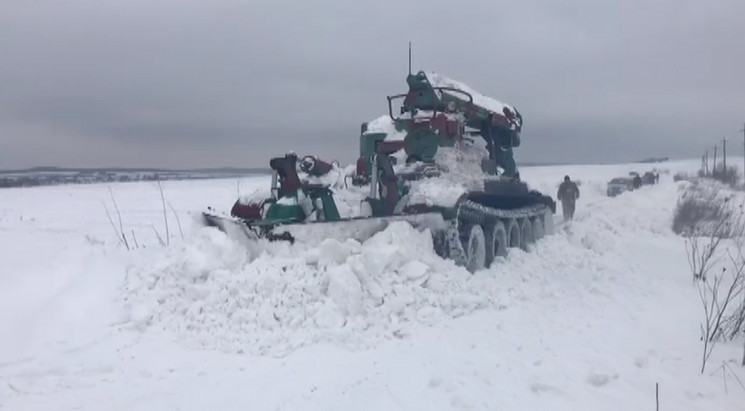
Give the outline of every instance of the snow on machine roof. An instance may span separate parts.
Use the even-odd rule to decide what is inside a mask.
[[[461,82],[452,79],[433,71],[425,71],[424,73],[427,77],[427,79],[431,86],[436,87],[446,87],[456,89],[470,94],[473,98],[473,103],[495,113],[504,114],[504,108],[508,108],[510,111],[515,112],[515,108],[495,99],[484,95],[478,92],[469,86]]]

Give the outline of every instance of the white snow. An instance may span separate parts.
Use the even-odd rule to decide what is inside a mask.
[[[412,182],[409,195],[411,203],[443,206],[448,207],[454,206],[459,198],[468,190],[483,190],[483,180],[486,176],[481,168],[481,159],[487,156],[485,148],[479,144],[459,143],[455,148],[440,147],[435,156],[435,162],[446,168],[447,172],[440,177],[420,180]]]
[[[261,204],[266,200],[272,198],[272,193],[268,186],[266,187],[258,188],[253,190],[250,194],[242,195],[237,199],[241,204],[246,205],[257,205]]]
[[[325,240],[310,249],[283,246],[267,248],[265,253],[251,262],[241,247],[206,229],[200,236],[173,250],[164,262],[154,267],[148,262],[130,269],[125,287],[126,300],[139,314],[139,325],[149,325],[172,331],[190,345],[234,352],[241,350],[257,354],[280,356],[306,344],[322,341],[333,342],[345,347],[368,348],[390,339],[394,333],[407,332],[420,326],[419,311],[426,308],[429,321],[451,316],[454,311],[469,310],[470,303],[462,307],[449,300],[458,298],[458,290],[468,273],[453,274],[454,265],[437,257],[432,250],[431,236],[426,232],[420,232],[399,221],[366,242]],[[484,305],[489,298],[478,290],[467,290],[462,300],[479,299]],[[151,310],[149,315],[142,315],[147,308]]]
[[[447,87],[463,91],[470,94],[473,99],[473,103],[495,113],[503,115],[503,109],[506,108],[514,112],[514,108],[494,98],[483,95],[469,86],[465,84],[433,71],[427,71],[425,73],[430,84],[434,87]],[[458,98],[464,98],[460,95],[456,94],[454,96]],[[445,90],[444,93],[449,93]]]
[[[403,141],[406,135],[406,131],[398,131],[395,127],[393,119],[388,115],[383,115],[369,122],[368,123],[366,134],[379,133],[386,133],[387,135],[385,139],[387,141]]]
[[[745,393],[730,374],[726,390],[719,367],[726,361],[745,382],[745,369],[738,366],[743,342],[716,345],[707,373],[699,374],[701,308],[695,285],[691,283],[682,239],[670,232],[670,218],[679,191],[671,176],[675,170],[695,171],[698,161],[648,165],[522,167],[521,174],[531,186],[553,195],[565,173],[580,182],[581,195],[575,221],[538,243],[530,252],[514,251],[495,266],[472,275],[433,254],[429,235],[396,222],[366,242],[326,240],[304,244],[260,243],[248,251],[215,230],[193,225],[193,215],[208,206],[228,210],[240,193],[268,187],[270,177],[235,180],[176,181],[163,183],[165,197],[179,214],[183,237],[169,209],[170,246],[159,246],[154,230],[166,239],[159,192],[155,183],[122,183],[111,185],[129,242],[140,247],[126,252],[116,239],[101,202],[105,202],[119,225],[106,185],[64,186],[0,190],[0,409],[17,410],[184,409],[320,410],[339,409],[433,410],[500,409],[603,410],[654,409],[655,383],[660,383],[660,410],[742,410]],[[613,177],[654,167],[670,168],[671,174],[662,174],[660,184],[611,198],[605,197],[605,183]]]

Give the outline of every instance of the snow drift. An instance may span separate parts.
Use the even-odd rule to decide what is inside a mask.
[[[741,410],[745,396],[732,375],[741,377],[742,343],[716,345],[707,374],[700,375],[700,300],[690,277],[683,240],[669,230],[679,187],[664,173],[660,184],[611,198],[605,196],[605,181],[643,165],[523,167],[522,177],[543,192],[554,193],[564,174],[582,182],[576,219],[526,253],[516,250],[494,267],[472,275],[433,255],[426,235],[399,223],[364,243],[325,241],[307,245],[261,244],[246,250],[216,231],[184,226],[185,240],[172,227],[170,247],[159,246],[152,227],[163,229],[158,187],[147,183],[118,184],[113,187],[127,232],[136,233],[142,249],[123,251],[100,205],[110,197],[105,185],[1,190],[0,243],[7,252],[0,260],[0,328],[10,331],[0,339],[0,408],[12,410],[95,410],[106,409],[407,410],[491,410],[498,409],[621,410],[653,408],[656,383],[660,388],[660,409],[693,410]],[[269,177],[234,180],[167,182],[163,189],[183,221],[206,205],[229,207],[239,195],[267,185]],[[672,171],[696,169],[698,160],[668,164]],[[730,362],[735,373],[723,375],[717,366]]]
[[[157,264],[131,268],[126,285],[127,302],[131,309],[132,319],[140,325],[152,325],[176,332],[191,344],[231,351],[248,351],[259,354],[282,355],[303,345],[320,341],[332,342],[350,348],[366,348],[391,338],[404,336],[420,325],[432,324],[443,318],[451,318],[494,303],[494,296],[473,281],[468,272],[433,253],[430,231],[419,232],[406,223],[397,222],[365,242],[324,240],[316,248],[262,243],[259,255],[252,259],[249,251],[212,229],[205,229],[185,244],[169,252],[167,258]]]
[[[628,213],[623,204],[629,196],[597,204],[591,214],[580,213],[578,220],[582,222],[538,243],[530,253],[512,249],[509,258],[498,260],[495,266],[474,275],[434,254],[430,231],[420,232],[404,222],[395,223],[365,242],[324,240],[317,245],[259,243],[252,249],[247,249],[213,229],[204,229],[181,246],[171,249],[163,259],[154,264],[149,261],[129,269],[125,289],[132,320],[139,326],[152,326],[173,332],[188,345],[221,350],[275,356],[281,356],[307,344],[327,342],[349,349],[370,348],[390,339],[405,337],[420,328],[469,313],[481,308],[505,306],[510,300],[506,292],[525,293],[504,286],[524,277],[568,276],[589,275],[588,282],[601,277],[619,278],[634,272],[634,257],[618,246],[619,241],[633,242],[638,233],[669,233],[670,206],[637,215]]]

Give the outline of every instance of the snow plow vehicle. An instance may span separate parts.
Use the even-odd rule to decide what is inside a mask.
[[[497,258],[506,256],[509,248],[528,250],[531,244],[553,231],[553,217],[557,207],[552,198],[530,188],[521,180],[512,155],[512,148],[519,146],[522,117],[516,109],[475,92],[467,86],[435,73],[420,72],[407,75],[408,93],[388,97],[388,115],[361,125],[360,154],[355,167],[352,187],[333,188],[323,177],[334,167],[311,156],[300,158],[293,153],[271,159],[272,181],[268,191],[237,200],[228,215],[209,208],[203,215],[205,224],[250,241],[256,240],[317,242],[327,238],[365,240],[395,221],[404,221],[421,230],[428,229],[432,235],[435,252],[472,272],[490,266]],[[398,114],[394,115],[393,102],[403,100]],[[326,164],[319,173],[315,164]]]

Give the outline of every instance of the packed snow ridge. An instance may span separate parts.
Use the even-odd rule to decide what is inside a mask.
[[[322,341],[332,342],[351,348],[366,348],[393,337],[403,337],[419,324],[432,324],[445,317],[454,317],[494,303],[493,297],[485,290],[467,281],[472,275],[433,253],[430,232],[420,232],[402,222],[393,224],[366,242],[324,240],[316,248],[264,243],[256,258],[251,257],[252,252],[231,241],[221,233],[208,229],[178,249],[173,250],[163,263],[155,266],[134,269],[129,273],[126,287],[133,320],[140,325],[151,325],[177,332],[198,345],[230,351],[249,351],[256,354],[283,355],[305,344]]]
[[[492,268],[473,275],[434,254],[430,231],[419,231],[404,222],[394,223],[365,242],[325,240],[317,244],[258,243],[255,248],[247,248],[214,229],[204,228],[183,244],[169,250],[167,256],[157,263],[149,262],[130,267],[125,284],[125,301],[129,309],[131,322],[138,327],[164,329],[188,345],[231,352],[246,352],[259,355],[283,356],[305,345],[323,342],[354,350],[374,347],[387,340],[406,337],[421,328],[485,308],[500,309],[525,296],[519,283],[527,281],[554,281],[561,276],[572,277],[591,268],[590,284],[600,279],[616,280],[633,273],[633,257],[616,248],[618,241],[632,241],[636,230],[668,234],[669,210],[661,209],[644,216],[630,215],[621,207],[604,206],[586,217],[590,221],[542,240],[528,253],[516,249]],[[636,229],[618,230],[626,225]]]

